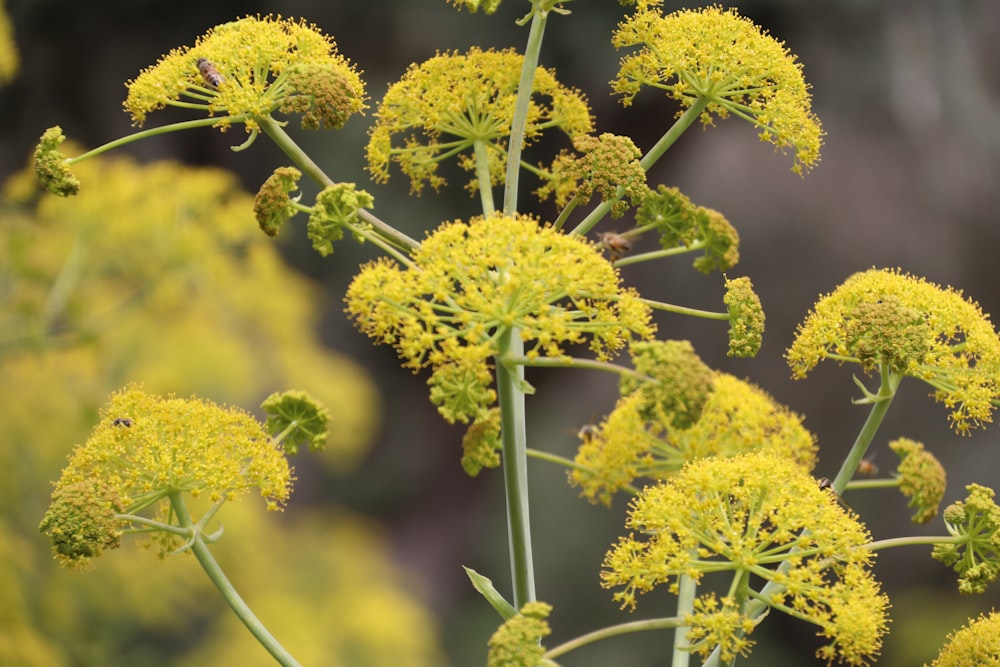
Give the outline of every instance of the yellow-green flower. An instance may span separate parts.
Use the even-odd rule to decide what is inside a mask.
[[[765,317],[759,298],[753,289],[751,280],[747,277],[726,279],[726,294],[723,300],[728,310],[730,320],[728,356],[745,357],[754,357],[762,345]]]
[[[712,456],[732,456],[746,452],[765,449],[808,470],[815,466],[816,438],[802,424],[801,417],[780,404],[758,387],[725,373],[713,372],[696,421],[683,427],[672,426],[672,413],[661,404],[650,410],[649,401],[637,392],[622,398],[608,417],[595,429],[590,430],[579,448],[575,461],[580,467],[570,472],[570,479],[591,502],[610,505],[615,493],[628,487],[640,478],[667,479],[689,461]]]
[[[318,193],[307,224],[307,233],[314,249],[322,256],[327,256],[333,253],[333,242],[340,240],[343,236],[345,225],[359,224],[358,213],[363,208],[370,208],[375,201],[367,191],[357,189],[354,183],[335,183],[327,186]]]
[[[932,551],[932,557],[950,567],[959,575],[959,591],[964,594],[983,593],[1000,574],[1000,509],[994,501],[994,490],[977,484],[971,484],[966,487],[969,494],[966,500],[953,503],[944,510],[943,516],[947,529],[954,540],[935,544]]]
[[[291,492],[291,472],[281,450],[253,418],[238,409],[221,407],[204,400],[153,396],[135,387],[128,387],[112,395],[91,435],[83,445],[76,447],[56,486],[52,506],[42,524],[42,530],[49,533],[57,547],[68,530],[65,525],[55,523],[69,491],[90,483],[97,490],[108,513],[126,522],[143,510],[153,509],[155,521],[168,526],[179,526],[172,499],[181,494],[204,498],[213,503],[234,499],[252,489],[258,490],[270,509],[279,509]],[[164,551],[176,546],[178,533],[167,531],[161,534]],[[59,552],[68,559],[88,558],[86,550]]]
[[[488,412],[486,418],[476,422],[468,428],[462,440],[463,452],[461,464],[466,473],[471,477],[476,477],[483,468],[497,468],[501,462],[500,454],[501,446],[501,414],[499,408],[491,408]]]
[[[449,3],[459,8],[466,7],[474,13],[482,8],[485,14],[492,14],[500,6],[501,0],[448,0]]]
[[[410,179],[413,191],[420,192],[426,183],[436,190],[446,181],[437,171],[441,161],[457,155],[461,168],[473,173],[477,170],[476,151],[483,152],[491,184],[500,184],[503,180],[508,145],[523,60],[523,56],[511,50],[498,51],[473,48],[466,54],[450,53],[439,54],[423,63],[412,65],[399,81],[391,85],[379,106],[367,150],[369,169],[376,181],[388,180],[390,163],[395,161]],[[544,130],[556,127],[572,138],[592,131],[591,113],[581,92],[560,85],[551,71],[539,67],[536,71],[525,131],[526,144],[536,140]]]
[[[79,191],[80,183],[67,164],[67,158],[60,152],[59,147],[66,139],[58,125],[46,130],[41,137],[33,155],[33,165],[36,175],[41,183],[49,192],[61,196],[75,195]]]
[[[799,173],[818,162],[822,133],[819,121],[812,112],[809,88],[803,77],[801,65],[784,45],[735,12],[715,6],[694,10],[681,10],[663,17],[660,9],[646,6],[623,22],[614,35],[613,43],[617,48],[638,46],[637,51],[622,58],[618,77],[612,82],[615,91],[622,94],[624,104],[630,104],[641,88],[647,86],[663,90],[686,109],[697,103],[706,104],[700,116],[703,123],[710,124],[713,116],[724,118],[731,114],[749,121],[759,129],[761,139],[772,143],[779,149],[792,149],[795,153],[793,171]]]
[[[897,271],[872,269],[852,276],[833,292],[821,298],[798,329],[796,337],[786,356],[794,377],[803,378],[822,359],[856,363],[866,370],[882,369],[894,374],[919,378],[935,389],[934,398],[949,408],[952,426],[958,433],[967,434],[971,427],[992,421],[993,401],[1000,399],[1000,341],[990,321],[977,304],[951,288],[945,289],[921,279]]]
[[[278,111],[303,114],[302,127],[341,127],[349,116],[365,108],[365,91],[363,81],[348,60],[337,53],[334,41],[312,24],[273,16],[247,17],[214,27],[197,39],[193,47],[182,46],[173,50],[127,84],[128,95],[124,105],[136,124],[142,124],[150,112],[168,106],[200,110],[210,115],[221,113],[218,125],[224,129],[233,123],[244,123],[249,131],[258,129],[258,120]]]
[[[655,229],[660,235],[660,245],[666,250],[675,250],[681,247],[689,247],[705,250],[693,261],[693,266],[702,273],[708,273],[713,270],[726,271],[739,262],[739,233],[720,212],[694,204],[675,187],[671,188],[661,185],[654,191],[650,190],[636,212],[636,224],[642,228]]]
[[[406,366],[415,371],[428,366],[435,370],[430,380],[443,415],[450,421],[479,421],[494,398],[490,383],[489,360],[499,349],[499,338],[516,328],[528,347],[527,357],[563,357],[565,346],[588,342],[599,358],[606,358],[634,337],[647,338],[653,333],[649,309],[632,290],[623,288],[617,270],[601,256],[598,249],[580,237],[563,234],[528,217],[497,216],[445,223],[425,239],[413,254],[412,263],[407,269],[384,257],[364,266],[346,292],[347,309],[361,330],[374,339],[395,346]]]
[[[285,452],[295,456],[301,446],[307,446],[310,451],[320,451],[326,446],[328,435],[328,427],[331,417],[327,409],[307,392],[299,390],[272,393],[260,406],[268,415],[264,429],[281,444]]]
[[[988,615],[981,615],[956,632],[949,634],[947,643],[943,646],[936,659],[931,663],[930,667],[1000,667],[1000,613],[993,611]]]
[[[544,648],[540,643],[541,639],[550,634],[551,630],[546,620],[552,609],[551,605],[543,602],[535,601],[524,604],[517,614],[503,623],[488,641],[487,667],[538,667],[545,652]]]
[[[926,523],[936,516],[946,489],[946,471],[937,458],[927,451],[921,443],[905,438],[898,438],[888,445],[901,459],[896,472],[900,485],[900,490],[909,500],[908,506],[916,510],[911,519],[916,524]]]
[[[293,167],[278,167],[264,182],[255,197],[254,204],[254,215],[261,229],[269,236],[276,236],[282,225],[298,211],[296,204],[299,197],[291,198],[290,193],[298,189],[298,181],[302,175],[300,171]]]
[[[586,134],[573,139],[574,148],[583,155],[576,157],[567,152],[562,153],[553,161],[549,181],[535,192],[542,199],[554,194],[556,206],[564,207],[575,199],[580,203],[585,203],[595,192],[600,194],[602,201],[615,201],[610,214],[615,218],[621,217],[627,208],[626,197],[633,207],[642,202],[649,191],[646,182],[646,173],[640,164],[641,152],[630,138],[609,133],[604,133],[596,137]]]
[[[718,607],[704,601],[687,620],[713,625],[705,628],[696,625],[695,635],[724,642],[718,630],[748,633],[753,625],[747,606],[753,601],[819,626],[819,634],[831,641],[819,651],[820,656],[853,665],[866,665],[869,657],[878,653],[886,627],[888,602],[869,570],[874,555],[864,547],[871,539],[863,526],[849,514],[797,463],[768,451],[695,460],[665,482],[647,488],[632,502],[625,528],[635,532],[619,540],[605,557],[602,579],[604,587],[621,589],[614,596],[623,606],[635,608],[636,596],[663,584],[676,595],[681,574],[700,581],[709,573],[731,573],[730,593],[735,601]],[[761,581],[768,584],[768,595],[760,597],[748,587]],[[747,644],[729,643],[732,655],[746,651]],[[714,647],[706,643],[694,646],[696,653],[707,654]],[[710,611],[728,614],[728,621],[721,626]]]

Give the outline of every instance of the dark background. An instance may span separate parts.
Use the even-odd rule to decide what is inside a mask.
[[[842,0],[822,3],[785,1],[735,4],[799,55],[827,136],[820,164],[803,180],[789,171],[791,159],[773,152],[745,122],[727,120],[706,131],[691,129],[650,174],[650,184],[678,185],[694,202],[722,211],[742,234],[741,262],[729,275],[751,275],[768,315],[764,348],[754,360],[727,360],[725,326],[677,317],[661,318],[661,337],[691,338],[709,364],[754,381],[802,415],[821,443],[820,475],[833,475],[866,416],[866,409],[852,406],[854,368],[821,367],[805,381],[792,382],[781,355],[813,302],[852,273],[874,266],[894,267],[961,289],[987,312],[999,313],[1000,175],[1000,6],[993,0],[963,2]],[[364,73],[372,106],[409,64],[444,50],[483,46],[522,48],[528,31],[515,25],[527,3],[507,0],[493,17],[456,11],[441,0],[368,0],[364,2],[58,2],[8,2],[22,61],[19,77],[0,92],[0,180],[23,166],[41,131],[57,123],[76,142],[92,147],[133,131],[121,105],[127,80],[175,46],[189,44],[210,26],[247,14],[278,12],[315,22]],[[391,349],[374,347],[351,327],[341,312],[341,296],[352,274],[371,251],[344,244],[325,261],[311,252],[301,231],[285,245],[290,264],[328,287],[323,335],[332,347],[360,359],[382,388],[388,416],[367,464],[350,477],[305,479],[294,502],[347,504],[388,524],[398,558],[427,582],[428,601],[441,616],[452,665],[483,664],[483,643],[497,620],[471,592],[460,564],[482,571],[506,591],[508,578],[500,472],[469,480],[459,467],[461,429],[446,426],[427,401],[424,381],[401,370]],[[562,470],[531,464],[538,595],[555,605],[552,644],[618,619],[609,593],[598,588],[596,573],[604,552],[620,532],[624,503],[610,510],[587,506],[565,483]],[[642,149],[650,147],[671,122],[675,109],[654,92],[644,93],[630,109],[621,109],[607,88],[618,61],[608,36],[623,11],[613,0],[571,2],[572,15],[550,19],[541,64],[556,68],[560,80],[588,94],[599,130],[631,134]],[[931,660],[947,632],[958,627],[969,613],[998,603],[995,590],[979,598],[958,598],[953,576],[921,547],[880,555],[877,570],[892,598],[894,624],[880,665],[912,665]],[[369,113],[340,132],[296,136],[335,180],[354,180],[375,195],[377,214],[418,238],[443,220],[473,215],[478,205],[454,180],[448,192],[409,199],[408,184],[397,171],[386,186],[370,183],[362,167]],[[995,426],[962,438],[948,431],[945,409],[928,398],[926,386],[905,383],[874,445],[884,469],[893,463],[885,442],[900,435],[920,439],[945,462],[951,479],[946,503],[964,496],[965,483],[997,485],[1000,467]],[[540,391],[527,403],[536,447],[572,456],[575,428],[604,414],[614,402],[614,383],[604,378],[538,372],[529,377]],[[242,154],[228,150],[243,138],[206,129],[151,139],[123,148],[143,160],[169,159],[228,167],[252,193],[283,157],[264,140]],[[694,272],[686,259],[624,270],[623,275],[656,298],[708,309],[721,308],[721,280]],[[757,632],[760,647],[750,664],[812,664],[813,629],[774,615]],[[668,664],[670,635],[654,635],[613,640],[567,657],[564,665]],[[944,530],[939,522],[914,530],[899,494],[878,492],[849,498],[877,538]],[[637,618],[671,611],[655,594],[642,601]],[[166,112],[152,115],[148,127],[172,119]],[[549,203],[535,209],[542,217],[555,215]]]

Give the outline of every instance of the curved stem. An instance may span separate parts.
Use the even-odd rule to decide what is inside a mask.
[[[254,636],[268,651],[281,666],[288,667],[302,667],[295,659],[270,633],[250,609],[232,585],[220,567],[203,539],[200,530],[196,530],[189,513],[179,493],[170,495],[171,505],[182,526],[192,530],[193,534],[191,545],[191,550],[208,576],[237,616]]]
[[[67,158],[66,163],[70,165],[101,154],[107,151],[138,140],[171,132],[216,125],[222,120],[217,117],[204,118],[176,123],[149,129],[124,136],[72,158]],[[247,116],[234,116],[229,118],[233,124],[245,121]]]
[[[583,646],[605,639],[630,633],[645,631],[675,628],[680,625],[680,620],[676,617],[662,618],[628,622],[600,629],[580,636],[551,649],[544,654],[544,658],[551,659],[563,655]]]
[[[257,118],[258,125],[292,161],[299,169],[317,183],[325,187],[334,183],[330,177],[299,147],[278,122],[269,116]],[[365,209],[360,209],[357,216],[371,225],[382,236],[395,245],[408,250],[412,250],[419,246],[418,242],[378,218]]]
[[[523,371],[523,366],[511,364],[508,359],[523,357],[523,341],[516,329],[509,329],[499,336],[496,373],[501,419],[502,458],[507,506],[509,547],[510,553],[513,591],[513,606],[519,610],[525,603],[535,600],[535,591],[530,530],[527,473],[525,402]]]
[[[537,69],[542,40],[549,11],[536,8],[532,15],[520,78],[512,123],[508,150],[503,209],[504,214],[510,216],[516,214],[517,208],[520,163],[528,114],[536,69]]]
[[[620,375],[626,375],[642,381],[656,382],[656,380],[633,369],[608,362],[591,359],[579,358],[543,357],[532,357],[523,356],[506,358],[508,363],[522,366],[537,367],[554,367],[588,369],[610,372]]]
[[[846,488],[847,484],[854,475],[890,406],[902,376],[892,374],[884,365],[881,371],[881,383],[874,402],[867,418],[851,449],[832,484],[837,494],[842,494]]]
[[[703,240],[699,240],[693,242],[689,245],[654,251],[632,255],[618,260],[614,262],[616,267],[620,267],[666,257],[674,256],[699,250],[703,248],[708,244]]]
[[[726,313],[696,309],[680,306],[643,298],[640,298],[642,302],[654,309],[673,313],[700,317],[705,319],[722,320],[730,320],[730,315]]]

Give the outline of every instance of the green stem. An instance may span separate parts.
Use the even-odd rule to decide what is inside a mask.
[[[698,98],[640,160],[640,166],[647,172],[666,151],[695,121],[707,105],[709,100],[704,98]],[[571,234],[585,235],[602,219],[609,213],[614,205],[624,194],[624,188],[619,186],[616,196],[598,205],[572,230]]]
[[[641,381],[656,382],[655,379],[629,368],[612,363],[592,359],[578,358],[544,357],[510,357],[506,359],[508,363],[522,366],[537,367],[554,367],[599,370],[632,377]]]
[[[618,260],[614,263],[616,267],[620,267],[643,262],[682,254],[696,251],[702,249],[708,244],[703,240],[693,241],[690,245],[676,247],[632,255]]]
[[[845,459],[832,485],[837,494],[842,494],[846,488],[847,484],[854,475],[888,410],[894,397],[902,376],[892,374],[884,365],[881,371],[881,384],[870,412],[849,453]]]
[[[676,617],[667,617],[665,618],[653,619],[629,622],[603,628],[580,636],[551,649],[545,653],[544,658],[549,659],[558,657],[586,645],[608,638],[636,632],[667,629],[679,627],[681,621]]]
[[[482,140],[477,140],[473,142],[476,165],[476,172],[482,207],[484,217],[488,218],[492,217],[495,211],[491,181],[489,170],[489,159],[487,145]]]
[[[295,659],[273,636],[253,613],[225,575],[203,540],[200,530],[196,530],[189,513],[179,493],[173,493],[170,497],[172,507],[176,513],[180,524],[193,532],[191,550],[208,576],[237,616],[254,636],[275,659],[283,667],[302,667]]]
[[[932,545],[944,543],[957,544],[961,544],[964,538],[953,536],[912,536],[908,537],[891,538],[875,541],[865,546],[866,549],[873,552],[885,549],[905,546]]]
[[[258,124],[264,132],[293,162],[299,169],[317,183],[324,187],[334,184],[333,180],[306,154],[284,130],[281,124],[269,116],[257,118]],[[418,242],[378,218],[365,209],[360,209],[357,216],[368,223],[384,238],[396,246],[408,250],[413,250],[419,246]]]
[[[496,371],[499,404],[501,412],[502,459],[505,485],[508,522],[508,533],[513,589],[513,606],[519,610],[525,603],[536,600],[530,530],[527,475],[526,430],[523,367],[510,363],[509,359],[523,357],[523,341],[516,329],[508,329],[499,337]]]
[[[685,574],[680,576],[679,583],[677,618],[683,618],[693,611],[695,595],[697,588],[697,580]],[[671,667],[688,667],[690,659],[690,646],[687,640],[689,626],[679,625],[675,632]]]
[[[680,306],[643,298],[640,298],[642,302],[654,309],[677,314],[689,315],[706,319],[719,320],[730,320],[730,315],[726,313],[696,309]]]
[[[506,168],[503,210],[505,215],[512,216],[517,210],[519,172],[527,119],[533,87],[548,11],[536,7],[533,13],[526,46],[512,121]]]
[[[78,156],[66,160],[67,166],[101,154],[107,151],[135,141],[166,133],[190,129],[215,125],[219,123],[221,119],[217,117],[210,117],[186,121],[153,128],[122,137],[86,152]],[[233,123],[239,123],[246,120],[246,116],[235,116],[230,118]]]

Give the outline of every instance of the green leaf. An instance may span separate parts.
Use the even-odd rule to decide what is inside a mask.
[[[505,621],[510,619],[516,615],[517,611],[496,589],[490,579],[478,573],[470,568],[463,566],[463,568],[471,580],[473,586],[490,604],[500,615]]]

